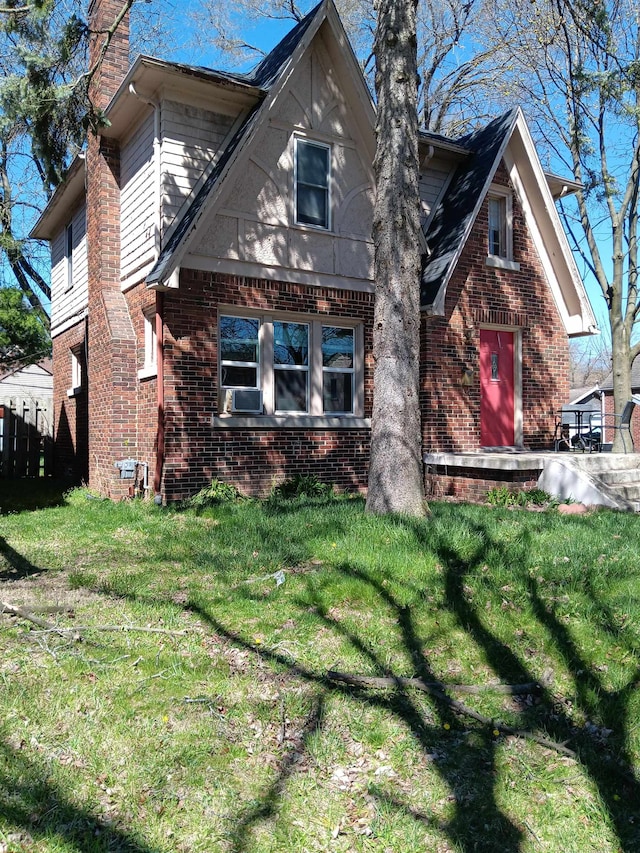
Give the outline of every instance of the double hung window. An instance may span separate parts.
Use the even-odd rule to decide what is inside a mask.
[[[71,387],[67,390],[67,394],[70,398],[81,393],[85,387],[86,381],[86,356],[84,343],[71,348],[70,352],[71,362]]]
[[[222,387],[227,388],[239,387],[244,388],[258,388],[260,379],[259,364],[259,334],[261,324],[259,318],[248,318],[232,316],[221,316],[220,321],[220,346],[221,380]]]
[[[355,344],[353,328],[330,326],[322,326],[323,409],[325,413],[342,414],[353,412],[354,379],[354,364]]]
[[[309,325],[305,323],[287,322],[276,320],[273,324],[273,345],[274,407],[276,412],[289,413],[303,413],[309,411]]]
[[[499,268],[513,270],[519,269],[519,264],[514,261],[513,250],[513,198],[509,189],[498,185],[491,185],[487,200],[488,208],[487,265]]]
[[[498,257],[507,258],[507,230],[506,197],[489,197],[488,202],[489,234],[488,233],[489,245],[489,254]]]
[[[310,225],[326,229],[330,228],[330,158],[331,150],[329,146],[321,143],[295,138],[295,204],[296,212],[295,221],[299,224]]]

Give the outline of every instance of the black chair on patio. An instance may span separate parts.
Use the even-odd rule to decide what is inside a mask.
[[[620,433],[625,454],[634,450],[633,440],[631,430],[631,420],[636,405],[640,403],[640,395],[632,395],[631,399],[627,401],[622,412],[611,415],[605,416],[605,425],[608,418],[612,418],[613,422],[609,424],[604,428],[613,430],[615,436],[616,431]]]

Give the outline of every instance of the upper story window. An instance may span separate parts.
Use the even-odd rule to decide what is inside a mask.
[[[512,194],[507,188],[492,185],[487,199],[488,209],[488,230],[487,265],[507,269],[519,269],[519,265],[513,258]]]
[[[71,222],[65,227],[65,285],[67,291],[73,288],[73,226]]]
[[[296,138],[295,143],[295,223],[315,226],[326,229],[330,228],[330,203],[331,151],[330,146],[317,142]]]
[[[324,323],[317,320],[299,321],[271,316],[245,317],[222,315],[219,322],[220,344],[220,368],[223,409],[228,412],[248,412],[272,415],[353,415],[362,411],[362,383],[359,379],[362,365],[362,344],[361,327]],[[257,394],[243,394],[244,389],[253,389]]]
[[[507,230],[506,197],[489,197],[488,202],[488,210],[489,232],[488,236],[489,244],[489,254],[494,256],[507,258]]]

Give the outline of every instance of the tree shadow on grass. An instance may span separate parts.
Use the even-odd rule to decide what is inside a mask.
[[[493,563],[517,567],[513,577],[523,578],[520,591],[527,607],[545,633],[555,654],[559,656],[576,685],[576,696],[563,704],[550,688],[542,689],[542,702],[509,710],[516,721],[512,727],[548,741],[549,762],[554,760],[552,744],[569,747],[580,770],[591,780],[609,817],[622,852],[636,853],[640,843],[640,787],[626,743],[629,735],[629,703],[640,678],[638,670],[619,691],[607,690],[598,672],[586,661],[565,625],[540,596],[536,583],[526,570],[533,547],[529,530],[514,543],[501,535],[498,528],[467,520],[469,534],[461,551],[444,532],[436,533],[426,524],[398,518],[397,524],[412,529],[417,539],[437,557],[444,575],[444,608],[478,648],[501,684],[537,682],[531,663],[490,629],[480,604],[471,600],[466,587],[468,579]],[[259,656],[331,691],[345,693],[366,706],[381,708],[403,722],[448,787],[455,811],[448,823],[411,809],[400,798],[373,786],[368,793],[387,807],[412,816],[425,825],[437,826],[460,851],[495,851],[515,853],[523,849],[527,815],[513,819],[498,803],[496,788],[499,743],[493,725],[458,717],[448,698],[431,697],[428,711],[398,679],[409,674],[431,683],[442,681],[430,663],[411,607],[405,606],[376,575],[346,562],[332,570],[360,582],[372,590],[381,609],[390,613],[413,672],[395,672],[388,667],[385,647],[372,645],[365,631],[358,632],[352,620],[337,617],[325,607],[309,585],[306,599],[297,601],[302,611],[312,608],[326,629],[348,642],[368,663],[367,670],[396,680],[395,690],[386,693],[346,687],[325,679],[326,674],[310,671],[284,654],[247,642],[204,608],[197,609],[199,617],[221,636]],[[602,630],[617,632],[615,619],[593,592],[593,608]],[[444,728],[451,728],[447,748],[442,748]],[[608,730],[614,733],[610,740],[599,735]],[[269,793],[266,800],[272,814],[273,798]],[[597,720],[582,726],[575,719]],[[394,579],[401,589],[403,581]]]
[[[199,607],[194,610],[217,634],[273,663],[293,671],[295,675],[323,687],[327,691],[347,695],[367,706],[380,708],[402,722],[420,744],[425,753],[432,757],[436,768],[450,789],[455,808],[454,818],[446,823],[427,817],[432,824],[440,823],[442,831],[464,851],[493,850],[503,853],[516,853],[520,848],[521,832],[498,807],[493,791],[495,766],[494,739],[489,731],[482,732],[476,744],[456,740],[456,733],[452,731],[453,752],[434,751],[441,742],[444,725],[451,726],[452,714],[447,703],[434,700],[435,716],[427,715],[411,693],[399,683],[396,691],[381,693],[346,687],[327,679],[326,673],[316,673],[300,665],[281,653],[257,646],[231,631],[204,609]],[[416,662],[421,659],[420,676],[427,681],[436,681],[424,658],[412,625],[410,610],[397,603],[391,594],[367,574],[349,566],[342,566],[338,571],[358,578],[376,588],[387,605],[395,610],[409,651]],[[332,617],[316,602],[320,619],[329,628],[349,641],[356,649],[369,658],[370,664],[381,674],[390,675],[380,655],[374,651],[363,639]],[[289,776],[283,773],[265,795],[265,810],[273,816],[274,799],[273,790],[282,796],[283,782]],[[247,846],[234,848],[235,853],[251,849]],[[375,788],[370,788],[370,796],[377,799]],[[390,799],[382,797],[387,805],[391,803]],[[398,811],[406,811],[404,804]]]
[[[576,726],[575,714],[570,715],[567,702],[560,701],[549,690],[545,691],[543,708],[548,709],[540,722],[551,739],[570,746],[580,767],[595,784],[613,825],[622,851],[636,853],[640,844],[640,784],[627,748],[629,732],[629,701],[640,680],[639,668],[621,689],[614,691],[606,689],[602,678],[583,656],[569,630],[540,595],[539,582],[523,573],[526,578],[527,605],[547,635],[549,644],[560,657],[574,680],[575,694],[570,704],[588,721],[586,726]],[[520,572],[529,565],[529,554],[533,552],[530,532],[515,545],[507,546],[481,524],[473,530],[478,547],[472,559],[463,559],[445,535],[428,542],[435,549],[446,570],[446,606],[473,640],[483,651],[495,674],[504,682],[535,680],[534,675],[520,657],[486,627],[477,606],[471,604],[465,590],[466,577],[487,564],[489,553],[500,553],[505,564],[517,566]],[[587,578],[585,588],[590,590],[592,609],[597,615],[600,628],[610,632],[615,629],[611,615],[601,603]],[[600,736],[603,731],[615,735],[608,743]],[[531,723],[529,719],[524,721],[527,728]]]
[[[296,747],[288,750],[279,764],[276,777],[259,802],[240,813],[232,834],[233,853],[241,853],[249,849],[251,834],[261,823],[272,820],[278,813],[285,795],[287,783],[294,773],[303,771],[305,761],[305,753],[309,738],[321,729],[324,704],[324,696],[320,691],[314,698],[311,710],[298,735]]]
[[[298,747],[284,750],[272,780],[257,799],[238,814],[228,835],[234,853],[253,850],[256,834],[282,812],[292,778],[308,768],[309,739],[322,729],[323,704],[333,695],[348,696],[364,709],[379,709],[402,724],[449,791],[451,816],[443,819],[441,810],[416,809],[398,788],[372,780],[366,793],[384,811],[411,818],[421,826],[444,836],[459,853],[487,852],[518,853],[525,847],[526,815],[507,812],[498,789],[503,742],[495,736],[493,726],[456,714],[448,695],[425,698],[402,683],[400,677],[413,676],[431,683],[443,679],[421,633],[427,592],[400,578],[347,561],[326,570],[327,578],[354,581],[363,587],[362,606],[382,613],[397,644],[374,638],[369,631],[370,621],[360,621],[352,608],[329,606],[330,590],[320,592],[311,576],[300,576],[301,591],[295,604],[301,615],[312,611],[322,628],[355,650],[367,671],[396,680],[394,690],[368,690],[345,686],[308,667],[288,652],[252,642],[225,625],[225,601],[173,604],[197,615],[202,624],[238,647],[313,686],[313,708],[302,725]],[[623,853],[635,853],[640,847],[640,790],[626,742],[631,728],[629,704],[640,675],[636,670],[619,690],[608,689],[603,675],[586,658],[574,636],[553,607],[530,568],[537,528],[531,523],[516,541],[470,511],[458,510],[468,528],[463,543],[451,537],[450,509],[438,509],[440,523],[390,520],[413,536],[420,552],[428,552],[439,563],[443,578],[443,600],[434,605],[446,612],[482,656],[497,679],[504,683],[534,683],[539,672],[515,641],[512,646],[493,626],[481,599],[468,591],[480,577],[499,604],[502,581],[491,576],[495,566],[510,567],[523,607],[534,617],[547,646],[562,662],[576,688],[571,700],[578,716],[547,687],[539,706],[509,709],[520,727],[570,746],[580,771],[593,783]],[[583,586],[590,598],[594,629],[609,634],[633,656],[638,650],[633,636],[620,627],[620,617],[600,601],[587,576]],[[69,806],[53,789],[42,794],[69,811],[70,819],[47,818],[46,831],[66,833],[79,850],[104,848],[81,845],[74,822],[87,821],[88,831],[104,831],[99,819]],[[135,840],[115,831],[109,848],[124,851],[144,850]],[[29,808],[10,803],[17,824],[30,828]],[[302,530],[292,550],[313,554]],[[597,722],[597,730],[576,723],[577,717]],[[610,739],[597,737],[604,728],[614,731]],[[389,660],[398,660],[398,644],[403,662],[390,667]],[[131,592],[122,596],[137,599],[146,596]],[[540,517],[538,530],[547,522]]]
[[[0,535],[0,582],[6,582],[23,580],[25,578],[42,574],[43,569],[33,564],[8,544],[5,538]]]
[[[52,782],[45,762],[31,761],[19,745],[11,746],[9,742],[0,738],[0,813],[3,823],[9,830],[9,850],[31,850],[39,841],[57,846],[62,843],[65,850],[82,853],[156,853],[155,850],[133,835],[86,809],[74,805]],[[0,830],[0,841],[5,840]]]

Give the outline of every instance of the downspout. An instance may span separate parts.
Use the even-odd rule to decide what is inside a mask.
[[[157,364],[157,435],[156,458],[154,477],[154,502],[158,505],[162,505],[162,494],[161,489],[165,447],[164,414],[164,358],[163,335],[163,325],[164,295],[162,291],[156,291],[156,312],[155,316],[156,330]]]
[[[162,477],[164,464],[165,442],[164,417],[164,371],[163,322],[164,301],[162,291],[156,291],[155,329],[156,333],[157,391],[157,418],[156,457],[153,488],[154,492],[154,502],[158,505],[162,505]],[[137,94],[133,81],[129,86],[129,90],[132,95],[153,108],[154,112],[154,139],[153,143],[154,193],[153,249],[155,258],[159,257],[161,244],[161,102]]]

